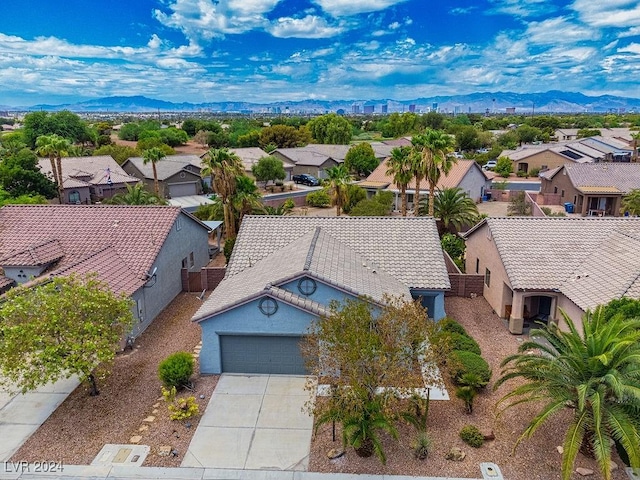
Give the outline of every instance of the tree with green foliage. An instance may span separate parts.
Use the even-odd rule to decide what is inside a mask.
[[[141,151],[135,148],[128,146],[115,144],[111,144],[102,146],[94,150],[93,155],[95,156],[106,155],[110,155],[120,166],[129,158],[141,156]]]
[[[148,149],[143,152],[143,164],[151,163],[152,167],[153,174],[154,180],[154,185],[155,197],[162,198],[160,191],[157,170],[156,164],[160,161],[165,158],[164,152],[160,149],[156,147]]]
[[[224,223],[227,239],[234,239],[237,233],[233,205],[233,196],[236,192],[236,179],[245,172],[240,158],[234,153],[225,148],[221,149],[210,149],[203,158],[202,163],[203,164],[202,175],[210,175],[212,188],[219,197],[223,207],[224,219]]]
[[[342,208],[343,212],[349,215],[351,211],[358,203],[367,198],[367,193],[365,189],[361,187],[356,184],[347,184],[345,191],[345,201]]]
[[[257,181],[267,182],[270,181],[283,180],[286,178],[286,174],[283,162],[279,159],[270,155],[259,159],[258,162],[252,165],[252,173]]]
[[[482,143],[480,139],[479,132],[475,127],[471,126],[462,126],[456,130],[455,137],[456,146],[458,150],[463,151],[473,151],[481,147]]]
[[[146,190],[143,183],[140,182],[134,185],[126,184],[127,192],[117,194],[110,198],[104,199],[102,203],[116,205],[162,205],[166,204],[166,201]]]
[[[0,188],[0,207],[7,205],[15,205],[38,204],[48,204],[47,200],[44,196],[40,195],[32,195],[30,194],[17,196],[13,196],[9,193]]]
[[[323,208],[328,207],[331,203],[331,198],[326,188],[313,191],[306,195],[306,202],[308,206]]]
[[[68,140],[55,134],[38,137],[36,141],[36,154],[41,155],[50,159],[53,176],[58,188],[58,195],[60,203],[63,203],[64,195],[64,179],[62,169],[62,163],[61,158],[67,155],[70,144]]]
[[[541,140],[542,135],[542,131],[538,128],[525,124],[523,124],[516,128],[515,132],[518,136],[520,144],[529,144],[535,141]]]
[[[38,137],[49,135],[57,135],[61,137],[69,139],[72,143],[92,143],[93,137],[86,124],[78,115],[66,110],[53,113],[49,113],[44,111],[32,112],[26,114],[23,120],[23,127],[22,132],[25,143],[31,148],[35,148]]]
[[[447,232],[442,235],[441,240],[441,245],[443,249],[451,258],[461,271],[465,271],[464,262],[464,256],[466,248],[465,241],[460,237],[458,235]]]
[[[360,201],[350,210],[349,215],[352,216],[388,216],[391,214],[394,198],[393,192],[387,191],[378,191],[374,196],[369,199],[364,199]]]
[[[0,154],[0,188],[13,197],[41,195],[47,198],[54,198],[57,193],[56,185],[40,171],[37,157],[30,149],[24,148],[15,153]]]
[[[514,448],[523,440],[531,437],[539,428],[559,414],[568,410],[571,418],[564,439],[562,459],[562,480],[570,480],[574,463],[579,450],[594,455],[606,480],[611,480],[611,455],[616,443],[624,449],[633,468],[640,468],[640,327],[640,319],[615,316],[607,320],[603,314],[604,308],[600,306],[593,312],[587,312],[578,326],[562,311],[568,331],[564,331],[554,323],[536,332],[540,339],[532,339],[521,344],[517,353],[506,358],[502,363],[503,370],[495,388],[514,380],[519,384],[498,402],[506,409],[522,404],[532,404],[538,411],[518,440]]]
[[[473,226],[477,221],[479,214],[476,204],[460,187],[440,189],[434,199],[434,216],[440,220],[441,228],[441,234],[445,231],[451,231],[451,233],[456,233],[466,226]],[[420,211],[424,214],[429,211],[429,198],[424,198],[420,204]]]
[[[442,175],[446,176],[458,159],[449,155],[452,149],[452,138],[446,132],[428,129],[423,134],[413,137],[412,142],[415,149],[420,152],[421,158],[420,167],[424,173],[423,177],[425,178],[429,186],[429,207],[428,214],[433,217],[434,215],[434,205],[435,191]],[[416,197],[420,191],[416,188]],[[420,201],[416,199],[416,204]],[[415,211],[420,211],[417,207]]]
[[[628,213],[629,215],[636,216],[640,216],[640,189],[632,189],[628,194],[624,196],[621,202],[621,206],[620,213],[624,215]]]
[[[376,158],[375,153],[370,143],[364,142],[351,146],[345,157],[344,164],[349,171],[362,176],[369,175],[379,164],[379,160]]]
[[[395,436],[394,415],[402,401],[400,397],[411,393],[413,389],[424,387],[425,381],[419,359],[429,362],[434,361],[434,349],[428,348],[425,339],[434,331],[435,323],[428,320],[427,312],[419,303],[396,298],[385,298],[381,307],[360,299],[345,300],[343,304],[333,300],[329,307],[329,313],[313,322],[309,334],[302,342],[301,349],[310,371],[314,374],[325,377],[332,388],[332,395],[328,396],[326,402],[316,402],[310,407],[315,417],[316,429],[327,422],[336,421],[342,424],[344,444],[354,447],[358,455],[369,456],[375,453],[381,461],[385,463],[385,456],[379,436],[379,430],[385,430]],[[434,371],[433,378],[426,379],[427,385],[432,381],[438,386],[442,381]],[[389,388],[379,391],[378,386],[393,385],[393,389]]]
[[[271,152],[265,146],[272,144],[279,148],[292,148],[306,145],[309,141],[305,133],[292,126],[282,125],[273,125],[275,126],[266,127],[260,132],[259,145],[269,153]]]
[[[89,383],[92,395],[97,395],[96,369],[113,359],[125,336],[133,325],[132,301],[123,294],[117,295],[111,292],[106,285],[93,276],[81,277],[72,276],[68,277],[53,277],[40,284],[14,288],[8,292],[0,306],[0,382],[10,388],[16,388],[24,393],[51,382],[77,375]]]
[[[239,229],[244,216],[253,212],[262,210],[263,206],[261,200],[261,195],[253,179],[243,174],[236,176],[236,190],[232,198],[232,204],[234,208],[234,213],[236,220],[237,229]]]
[[[346,194],[347,185],[351,182],[351,177],[347,169],[344,164],[342,164],[327,169],[326,171],[332,197],[332,201],[336,208],[336,212],[337,216],[341,216],[342,208],[347,199]]]
[[[317,143],[326,144],[348,144],[352,138],[353,130],[351,123],[345,118],[334,113],[313,118],[307,125],[309,130],[313,138]]]
[[[419,118],[415,113],[409,112],[399,113],[395,112],[388,116],[382,125],[381,132],[383,137],[392,138],[396,138],[410,133],[416,130],[419,122]]]
[[[508,178],[513,171],[513,163],[511,159],[503,156],[504,157],[499,157],[494,168],[494,170],[496,173],[504,178]]]
[[[408,184],[414,176],[414,165],[412,161],[412,151],[410,147],[396,147],[391,150],[391,155],[387,160],[387,167],[386,174],[392,177],[394,182],[400,190],[401,196],[401,214],[403,217],[407,215],[407,197],[406,192]]]
[[[505,148],[510,149],[514,149],[518,147],[519,141],[519,136],[515,131],[511,130],[499,135],[496,140],[497,144]]]

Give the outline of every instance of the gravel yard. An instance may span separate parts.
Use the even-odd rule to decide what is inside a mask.
[[[182,293],[166,308],[137,340],[133,350],[117,356],[109,376],[99,382],[100,396],[90,397],[85,386],[78,387],[27,442],[13,456],[12,461],[58,461],[64,464],[90,464],[105,443],[128,444],[134,435],[142,436],[138,444],[151,446],[151,452],[143,465],[174,467],[179,466],[199,421],[199,417],[190,419],[191,427],[187,428],[184,422],[170,420],[166,404],[161,398],[161,385],[157,373],[158,364],[168,355],[177,351],[193,352],[200,341],[200,328],[189,320],[201,304],[194,294]],[[185,394],[196,396],[202,414],[217,383],[218,376],[199,377],[195,374],[195,390]],[[158,456],[159,446],[170,446],[177,452],[177,456]],[[149,416],[155,417],[153,422],[142,422]]]
[[[479,463],[488,461],[498,464],[506,480],[548,480],[559,479],[561,456],[555,448],[562,443],[565,422],[558,418],[541,429],[532,439],[523,441],[512,456],[512,449],[518,437],[525,428],[533,413],[532,406],[516,407],[497,418],[495,406],[498,399],[510,389],[508,384],[493,393],[493,383],[500,373],[499,364],[504,357],[516,351],[523,338],[509,334],[506,327],[482,297],[473,299],[454,297],[446,297],[446,310],[449,316],[459,321],[480,344],[484,357],[493,369],[492,383],[475,399],[473,415],[466,414],[461,400],[455,398],[455,388],[448,382],[447,387],[452,401],[431,401],[428,422],[428,432],[433,442],[432,450],[427,459],[423,461],[414,459],[410,446],[416,431],[408,426],[401,427],[399,441],[384,436],[384,447],[387,457],[387,464],[383,466],[376,457],[360,458],[349,448],[344,456],[336,460],[328,460],[326,454],[331,448],[340,448],[340,431],[334,444],[331,440],[331,425],[325,425],[319,431],[312,443],[309,471],[386,474],[424,476],[481,477]],[[475,424],[485,433],[493,431],[496,440],[486,442],[481,448],[475,449],[466,445],[457,435],[465,424]],[[444,457],[452,447],[459,447],[468,455],[463,462],[448,461]],[[595,461],[579,455],[574,467],[583,467],[598,471]],[[613,474],[613,479],[622,480],[628,477],[621,468]],[[597,479],[601,476],[597,473],[587,478]],[[572,479],[584,478],[575,472]],[[620,460],[614,455],[615,463],[622,465]]]

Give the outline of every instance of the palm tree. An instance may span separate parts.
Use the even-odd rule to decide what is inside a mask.
[[[629,215],[636,216],[640,216],[640,189],[633,189],[621,200],[621,207],[620,211],[623,215],[628,212]]]
[[[439,219],[443,230],[447,231],[452,227],[458,232],[465,226],[476,224],[479,214],[476,204],[460,187],[440,189],[434,199],[434,216]],[[420,204],[420,212],[424,214],[429,211],[429,198],[424,198]]]
[[[58,194],[60,203],[64,202],[64,190],[61,158],[66,155],[71,145],[68,140],[56,134],[38,136],[36,143],[36,154],[49,157],[51,165],[53,177],[58,186]]]
[[[572,411],[572,418],[564,439],[562,463],[562,480],[569,480],[578,450],[589,451],[595,456],[605,480],[611,479],[611,452],[615,442],[623,447],[633,468],[640,468],[640,355],[640,319],[617,316],[607,320],[604,314],[605,308],[600,306],[592,313],[588,311],[582,318],[582,332],[564,312],[561,312],[569,330],[564,332],[554,323],[538,332],[542,342],[532,340],[522,343],[517,354],[509,356],[502,362],[503,372],[495,388],[513,379],[524,382],[502,398],[499,404],[509,401],[505,409],[530,401],[535,405],[544,402],[541,410],[531,421],[514,448],[525,438],[530,438],[542,425],[556,414],[567,409]]]
[[[393,177],[393,182],[400,188],[401,194],[401,212],[402,216],[407,216],[407,197],[406,192],[407,186],[413,176],[413,172],[411,158],[411,149],[408,147],[397,147],[391,150],[391,156],[387,160],[387,166],[386,175],[389,175]]]
[[[637,133],[631,133],[632,141],[633,139],[632,146],[633,150],[631,158],[631,162],[637,162],[638,160],[638,140],[640,140],[640,132],[635,132]]]
[[[351,182],[351,177],[348,170],[344,164],[343,164],[332,167],[326,170],[328,180],[330,181],[331,190],[333,194],[333,201],[336,207],[337,216],[341,216],[342,207],[346,201],[346,186]]]
[[[145,189],[143,183],[140,182],[132,186],[126,183],[127,192],[118,194],[109,199],[106,199],[102,202],[106,204],[123,205],[163,205],[167,203],[157,196],[152,194]]]
[[[412,142],[421,153],[421,165],[424,175],[429,185],[429,215],[434,217],[434,200],[436,187],[443,172],[446,176],[457,159],[448,155],[452,149],[453,139],[446,132],[438,130],[427,129],[424,134],[413,137]]]
[[[165,154],[159,147],[153,147],[148,149],[143,152],[143,164],[151,163],[153,172],[154,180],[154,187],[155,195],[160,198],[161,197],[160,192],[157,172],[156,163],[164,158],[165,158]]]
[[[423,153],[423,147],[421,144],[423,136],[417,135],[412,137],[411,156],[411,160],[413,175],[415,179],[414,208],[414,215],[419,216],[421,212],[419,211],[421,184],[422,180],[424,180],[425,172]]]
[[[261,195],[253,179],[245,175],[241,175],[236,178],[236,190],[232,200],[234,207],[235,213],[237,213],[237,225],[239,229],[243,219],[244,215],[251,213],[256,210],[261,210],[263,207],[260,200],[261,199]]]
[[[233,209],[232,198],[236,191],[236,178],[244,173],[244,169],[241,160],[236,154],[231,152],[226,148],[214,149],[209,150],[202,161],[203,167],[202,174],[211,176],[213,190],[220,198],[223,205],[225,226],[227,239],[235,238],[236,234],[235,219]]]

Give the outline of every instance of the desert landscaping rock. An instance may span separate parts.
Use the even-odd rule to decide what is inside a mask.
[[[139,427],[138,431],[140,432],[144,432],[148,430],[149,430],[149,426],[147,425],[143,425]]]
[[[142,436],[138,435],[135,435],[130,438],[129,442],[133,444],[137,444],[142,440]]]
[[[151,415],[142,420],[144,421],[142,422],[146,422],[150,423],[155,421],[155,416]]]
[[[556,449],[557,450],[559,454],[563,454],[564,453],[564,449],[563,446],[557,446]]]
[[[158,448],[158,455],[161,457],[167,457],[171,454],[172,448],[171,446],[167,445],[163,445]]]
[[[333,460],[342,457],[345,453],[345,451],[341,449],[332,449],[327,452],[327,457],[331,460]]]
[[[458,462],[462,461],[466,458],[466,454],[464,451],[457,447],[453,447],[447,454],[445,458],[448,460],[453,461],[458,461]]]
[[[483,438],[486,441],[491,441],[495,440],[495,435],[492,429],[488,431],[484,431],[482,432]]]
[[[589,468],[578,467],[575,472],[582,476],[590,476],[594,474],[594,470],[588,469]]]

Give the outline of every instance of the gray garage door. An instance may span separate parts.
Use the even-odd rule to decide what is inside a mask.
[[[192,183],[168,184],[169,189],[169,193],[172,198],[183,196],[197,195],[197,185],[196,182]]]
[[[225,335],[220,337],[222,365],[222,372],[239,373],[290,374],[306,374],[304,362],[300,352],[299,343],[302,337],[296,336],[241,336]]]

